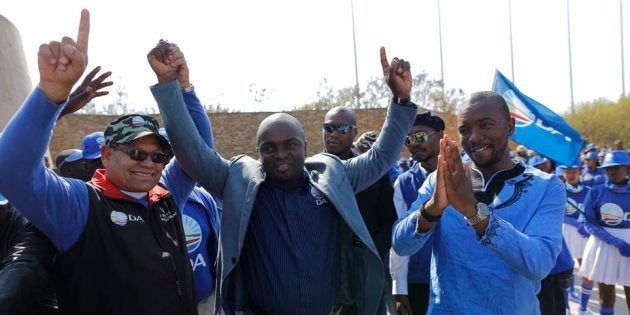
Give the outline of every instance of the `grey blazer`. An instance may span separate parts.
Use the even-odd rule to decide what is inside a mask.
[[[373,242],[359,212],[354,195],[382,177],[398,159],[404,140],[415,118],[416,110],[415,104],[401,106],[393,102],[389,107],[385,123],[378,139],[368,152],[355,158],[343,161],[330,154],[318,154],[306,160],[305,168],[309,175],[310,183],[321,191],[336,209],[345,224],[341,224],[341,288],[338,294],[337,303],[356,303],[361,314],[374,314],[377,310],[383,289],[384,279],[383,266]],[[225,298],[230,305],[238,310],[246,310],[247,299],[243,277],[238,264],[250,217],[258,189],[265,178],[261,162],[243,154],[229,161],[224,159],[206,145],[198,134],[184,104],[180,87],[176,81],[154,86],[151,90],[159,106],[166,129],[171,139],[174,151],[184,170],[209,191],[223,199],[223,212],[221,223],[217,293],[217,305]],[[361,243],[353,242],[353,235],[360,239]]]

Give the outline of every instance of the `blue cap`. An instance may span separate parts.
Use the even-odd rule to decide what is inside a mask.
[[[536,155],[534,156],[528,160],[528,165],[536,167],[534,166],[536,166],[544,163],[548,161],[548,159],[540,155]]]
[[[63,161],[64,162],[73,162],[79,160],[83,158],[83,154],[81,150],[78,150],[74,152],[66,157]]]
[[[620,150],[616,150],[610,152],[605,155],[604,160],[602,164],[599,168],[603,168],[616,166],[621,165],[630,166],[630,156],[626,151]]]
[[[105,143],[104,133],[102,131],[98,131],[87,135],[84,138],[82,144],[83,158],[88,159],[96,159],[101,157],[100,149]]]
[[[588,145],[587,143],[586,150],[587,151],[596,150],[597,148],[595,144],[593,143],[589,143]]]
[[[558,176],[562,176],[564,173],[564,167],[562,166],[557,166],[555,169],[555,174]]]
[[[588,153],[584,154],[584,157],[582,157],[586,160],[587,159],[593,159],[598,160],[598,156],[597,152],[587,152]]]
[[[568,165],[561,165],[560,167],[563,169],[581,169],[583,166],[579,158],[577,158],[572,164]]]

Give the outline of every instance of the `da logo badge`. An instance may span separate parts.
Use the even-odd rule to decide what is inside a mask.
[[[624,213],[620,206],[616,204],[612,203],[605,203],[600,207],[601,217],[604,222],[608,225],[613,226],[619,225],[624,219]]]
[[[318,206],[322,205],[327,202],[325,198],[324,193],[322,192],[314,186],[312,185],[310,185],[310,191],[311,195],[315,198],[316,204]]]
[[[529,125],[535,121],[535,116],[521,101],[514,93],[512,90],[507,90],[502,95],[506,102],[509,108],[510,114],[515,120],[516,127],[525,127]]]
[[[110,215],[110,218],[113,223],[122,227],[126,225],[128,221],[128,218],[126,214],[125,213],[113,210]]]
[[[200,245],[202,241],[202,231],[200,226],[194,219],[187,215],[182,215],[183,223],[186,241],[187,248],[189,253],[195,251]]]

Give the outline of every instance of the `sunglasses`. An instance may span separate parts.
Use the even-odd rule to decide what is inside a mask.
[[[437,133],[437,131],[431,132],[432,133],[427,133],[423,131],[419,131],[419,132],[409,135],[405,138],[405,145],[409,146],[410,145],[415,142],[420,143],[424,143],[428,141],[430,135]]]
[[[356,126],[354,125],[350,125],[344,124],[336,125],[332,123],[323,123],[323,128],[326,132],[331,133],[332,133],[336,130],[339,134],[346,134],[356,128]]]
[[[146,151],[138,149],[133,148],[129,148],[118,146],[110,146],[115,150],[120,151],[128,155],[132,160],[137,161],[144,161],[148,157],[150,157],[153,163],[160,163],[165,164],[169,162],[171,158],[171,155],[162,152],[158,152],[150,153]]]

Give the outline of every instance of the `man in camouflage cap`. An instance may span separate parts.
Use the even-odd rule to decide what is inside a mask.
[[[61,53],[59,49],[60,42],[40,45],[39,60],[40,82],[7,126],[0,142],[0,176],[11,180],[0,181],[0,190],[22,213],[26,218],[49,238],[58,251],[55,272],[56,286],[60,313],[68,314],[197,314],[192,271],[187,252],[187,245],[180,211],[196,183],[183,172],[176,160],[167,164],[171,156],[170,145],[158,131],[158,123],[151,117],[140,115],[124,116],[110,123],[104,133],[106,144],[101,147],[102,169],[98,169],[89,182],[59,176],[43,166],[42,159],[57,118],[67,105],[69,92],[82,75],[87,65],[87,43],[89,31],[89,13],[84,9],[81,19],[78,41],[64,37]],[[179,79],[177,70],[186,65],[182,54],[176,54],[163,61],[161,70],[153,70],[159,75]],[[191,113],[195,125],[207,119],[202,109]]]

